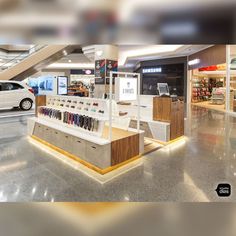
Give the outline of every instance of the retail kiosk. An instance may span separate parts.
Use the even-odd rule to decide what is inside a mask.
[[[158,149],[162,146],[183,136],[184,134],[184,103],[177,98],[173,98],[169,96],[140,96],[140,73],[110,72],[110,78],[108,99],[56,95],[42,96],[37,97],[36,102],[36,117],[28,119],[28,132],[31,138],[44,145],[45,145],[67,157],[71,158],[94,170],[100,174],[105,174],[115,169],[139,158],[142,154],[150,152]],[[112,93],[115,85],[115,97]]]
[[[112,92],[112,78],[111,81],[110,100],[103,99],[68,96],[48,96],[38,97],[36,101],[36,117],[28,119],[28,132],[30,137],[42,144],[47,146],[85,165],[101,174],[107,173],[140,157],[144,150],[144,132],[138,128],[134,129],[124,125],[122,117],[116,117],[115,112],[112,111],[113,107]],[[139,97],[139,77],[133,78],[137,87],[133,92]],[[126,73],[121,75],[125,78],[132,75]],[[137,107],[137,117],[139,117],[139,107]],[[137,76],[136,73],[131,76]]]

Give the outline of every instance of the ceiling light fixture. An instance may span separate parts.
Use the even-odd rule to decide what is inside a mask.
[[[62,68],[67,69],[92,69],[94,68],[94,64],[92,63],[53,63],[48,66],[46,67],[49,68],[59,68],[64,69]]]
[[[96,50],[96,55],[100,57],[103,55],[103,51],[102,50],[98,50],[97,52]]]
[[[70,63],[73,61],[69,60],[67,61]]]
[[[63,50],[63,53],[65,56],[68,55],[67,51],[65,50]]]
[[[119,65],[121,66],[125,65],[126,62],[128,58],[134,58],[138,57],[139,58],[152,55],[159,56],[159,57],[165,53],[175,52],[178,49],[184,45],[149,45],[151,46],[146,46],[138,47],[134,50],[127,50],[119,52]]]

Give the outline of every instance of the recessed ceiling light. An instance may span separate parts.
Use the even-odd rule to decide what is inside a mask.
[[[67,61],[70,63],[73,61],[69,60]]]
[[[98,56],[102,56],[103,52],[102,50],[98,50],[97,52],[96,50],[96,55]]]

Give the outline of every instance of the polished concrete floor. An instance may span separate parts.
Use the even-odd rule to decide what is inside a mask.
[[[192,201],[232,201],[236,200],[235,190],[236,188],[236,118],[232,117],[220,112],[194,106],[188,109],[186,122],[186,142],[171,145],[167,148],[161,149],[144,157],[143,165],[136,168],[125,174],[114,179],[108,183],[102,185],[80,172],[73,169],[30,143],[27,138],[27,116],[0,118],[0,201],[101,201],[177,201],[181,202]],[[215,191],[216,188],[219,183],[230,183],[232,187],[232,195],[228,198],[219,198]]]

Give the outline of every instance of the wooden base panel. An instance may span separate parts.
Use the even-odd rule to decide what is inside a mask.
[[[163,145],[156,141],[156,140],[148,138],[144,138],[149,141],[150,141],[150,144],[146,145],[144,145],[144,152],[143,154],[145,155],[155,151],[161,148]]]
[[[31,138],[48,147],[76,161],[90,169],[102,175],[106,174],[123,166],[127,164],[140,158],[143,155],[138,155],[128,160],[116,165],[103,169],[100,168],[86,161],[85,161],[78,157],[65,151],[64,150],[53,145],[33,135],[32,134]]]

